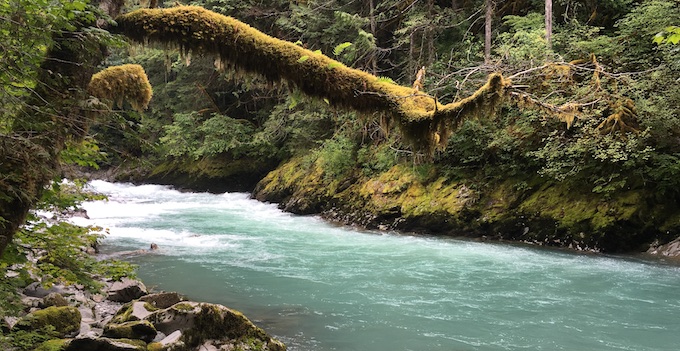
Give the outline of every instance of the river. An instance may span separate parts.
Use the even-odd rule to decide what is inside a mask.
[[[331,225],[314,216],[296,216],[280,211],[275,205],[257,202],[244,193],[216,194],[181,192],[159,185],[137,186],[93,181],[91,187],[110,196],[109,201],[88,202],[84,206],[91,219],[78,223],[99,225],[110,230],[104,242],[105,251],[138,250],[155,243],[161,248],[156,252],[129,258],[140,266],[138,274],[150,288],[182,292],[193,300],[219,303],[241,311],[257,324],[287,344],[290,351],[342,351],[585,350],[678,350],[680,343],[680,267],[631,258],[578,254],[514,245],[363,231]]]

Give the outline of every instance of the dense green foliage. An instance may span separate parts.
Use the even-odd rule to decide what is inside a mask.
[[[435,156],[434,163],[447,174],[485,174],[481,179],[501,179],[509,172],[530,178],[591,184],[590,191],[606,193],[629,187],[648,187],[654,191],[676,193],[677,110],[679,94],[672,88],[678,77],[678,50],[670,45],[656,45],[663,42],[656,34],[669,36],[680,19],[674,1],[612,1],[595,7],[591,2],[567,1],[555,3],[555,24],[552,50],[545,45],[541,2],[507,2],[495,8],[493,66],[481,66],[483,30],[479,22],[483,2],[325,1],[193,1],[192,3],[235,17],[276,36],[338,57],[346,64],[410,85],[421,65],[426,67],[424,89],[446,103],[467,95],[479,86],[488,71],[499,70],[511,76],[518,91],[552,107],[572,103],[579,106],[567,121],[568,128],[540,110],[531,111],[522,106],[507,105],[493,120],[480,119],[466,122],[449,140],[447,149]],[[344,115],[322,103],[305,100],[297,91],[272,87],[256,78],[213,71],[212,59],[194,59],[189,67],[178,53],[136,48],[131,57],[121,53],[116,59],[145,65],[158,94],[139,126],[146,142],[156,140],[158,147],[147,148],[160,158],[227,160],[245,158],[265,158],[278,160],[319,148],[307,157],[320,160],[330,176],[340,177],[353,167],[384,170],[399,160],[420,162],[421,157],[402,143],[396,130],[376,116]],[[629,98],[636,104],[629,135],[601,133],[603,119],[617,114],[619,104]],[[535,69],[553,60],[559,64]],[[582,60],[569,66],[566,61]]]
[[[65,218],[78,209],[81,202],[91,200],[104,200],[105,196],[85,191],[83,181],[73,183],[53,183],[51,187],[44,192],[42,199],[37,205],[37,209],[52,214],[49,219],[31,212],[28,222],[17,234],[0,262],[0,317],[20,315],[24,307],[18,299],[16,291],[35,281],[39,281],[46,289],[55,284],[79,284],[94,292],[102,286],[98,278],[107,277],[118,280],[124,277],[134,277],[135,267],[127,262],[115,260],[97,260],[87,251],[93,251],[105,232],[102,228],[77,226],[67,222]],[[43,341],[56,337],[53,329],[50,325],[34,330],[15,330],[4,337],[0,337],[0,347],[8,343],[20,350],[32,350]],[[37,262],[32,262],[31,258],[37,258]]]

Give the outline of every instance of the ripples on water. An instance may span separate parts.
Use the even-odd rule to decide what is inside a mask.
[[[111,196],[109,201],[85,204],[91,220],[81,222],[108,227],[111,233],[105,242],[108,250],[140,249],[155,241],[162,249],[157,253],[134,258],[147,285],[183,292],[193,299],[221,303],[240,310],[289,345],[289,350],[449,350],[677,350],[680,343],[680,268],[627,259],[582,255],[516,246],[358,231],[329,225],[315,217],[298,217],[279,211],[276,206],[251,200],[247,194],[233,193],[222,194],[184,193],[154,185],[135,186],[94,181],[92,187]]]

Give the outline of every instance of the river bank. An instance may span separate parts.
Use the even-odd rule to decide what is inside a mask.
[[[75,237],[54,243],[47,249],[34,245],[22,235],[17,238],[19,250],[3,258],[0,292],[5,300],[0,306],[0,347],[9,351],[153,351],[176,350],[182,351],[236,349],[252,351],[285,351],[286,346],[255,325],[240,312],[218,304],[189,301],[177,292],[151,291],[138,279],[129,264],[120,264],[116,259],[129,259],[134,256],[155,254],[159,247],[153,243],[149,249],[109,252],[105,254],[100,252],[100,235],[90,234],[93,229],[65,224],[64,220],[88,220],[87,212],[79,208],[55,215],[44,213],[30,224],[31,229],[51,240],[44,231],[56,227],[74,228]],[[65,249],[70,260],[83,262],[82,266],[70,264],[62,259],[56,259]],[[74,249],[59,248],[62,244]]]

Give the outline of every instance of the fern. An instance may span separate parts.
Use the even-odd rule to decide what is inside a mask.
[[[349,42],[345,42],[338,45],[334,48],[333,53],[336,57],[337,56],[341,55],[344,50],[352,45],[353,44]]]

